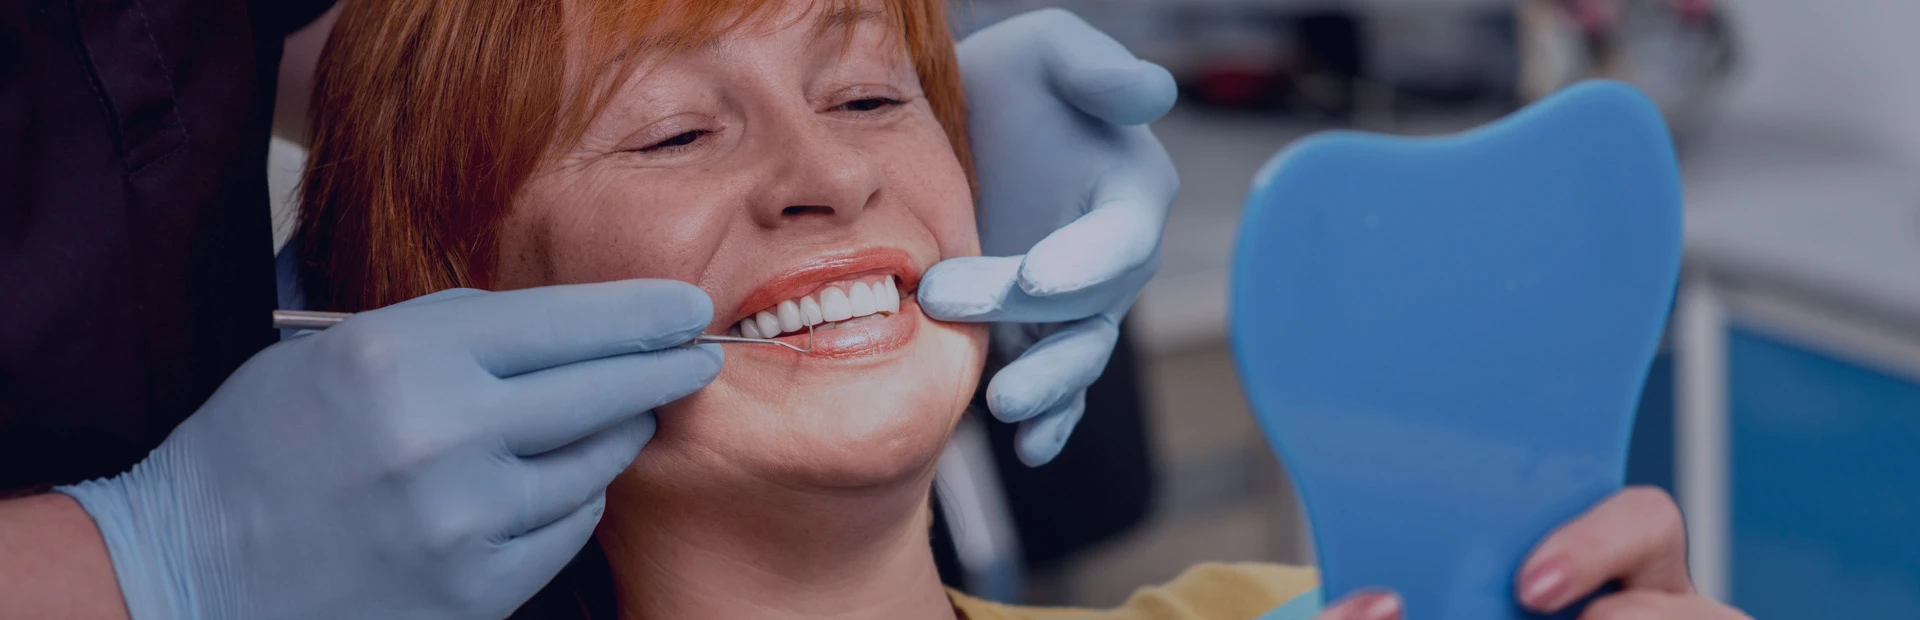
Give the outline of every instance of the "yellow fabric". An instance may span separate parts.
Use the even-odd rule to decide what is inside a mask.
[[[1318,574],[1311,568],[1249,563],[1195,565],[1167,584],[1137,589],[1121,607],[1103,610],[1011,606],[980,600],[949,590],[954,608],[967,620],[1252,620],[1318,586]]]

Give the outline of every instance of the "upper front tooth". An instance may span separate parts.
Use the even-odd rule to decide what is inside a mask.
[[[851,310],[853,316],[864,316],[874,314],[877,310],[873,293],[865,283],[853,282],[848,287],[848,294]]]
[[[821,289],[819,302],[824,322],[834,322],[847,320],[853,316],[851,304],[847,294],[832,286]]]
[[[898,313],[900,309],[900,301],[896,283],[894,277],[890,276],[884,280],[883,287],[885,291],[877,291],[876,295],[881,298],[884,307],[883,310],[890,313]]]
[[[802,321],[806,325],[817,325],[824,322],[823,314],[819,303],[811,296],[801,297],[799,303],[799,309]]]
[[[780,322],[772,313],[765,311],[761,311],[754,316],[755,321],[762,338],[772,338],[778,335],[782,332]]]
[[[806,325],[801,322],[799,306],[791,300],[781,302],[777,307],[776,313],[782,332],[796,332]]]

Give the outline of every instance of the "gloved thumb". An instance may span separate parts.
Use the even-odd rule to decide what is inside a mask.
[[[1051,21],[1050,36],[1042,50],[1042,60],[1049,79],[1061,96],[1082,111],[1109,123],[1119,125],[1140,125],[1156,121],[1171,109],[1177,98],[1177,87],[1171,74],[1159,65],[1138,59],[1121,44],[1071,13],[1054,10],[1040,12],[1035,18]]]
[[[1132,66],[1084,69],[1055,75],[1055,83],[1064,97],[1082,111],[1115,125],[1142,125],[1156,121],[1170,111],[1178,94],[1172,75],[1159,65],[1144,61],[1135,61]]]

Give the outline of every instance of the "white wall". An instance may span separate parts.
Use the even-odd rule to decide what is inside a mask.
[[[1725,0],[1741,42],[1743,76],[1730,101],[1731,109],[1744,117],[1783,122],[1824,131],[1839,132],[1890,151],[1920,166],[1920,0]]]

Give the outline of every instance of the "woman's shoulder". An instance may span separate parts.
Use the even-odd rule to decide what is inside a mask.
[[[1200,620],[1252,620],[1316,588],[1319,580],[1312,568],[1258,563],[1203,563],[1191,567],[1169,582],[1136,590],[1122,606],[1109,609],[1086,609],[1009,606],[977,600],[957,593],[952,594],[955,608],[964,614],[966,620]]]

